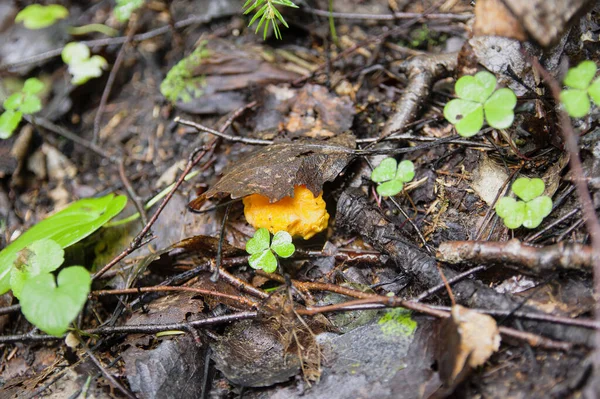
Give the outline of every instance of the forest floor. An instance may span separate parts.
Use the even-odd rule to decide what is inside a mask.
[[[598,61],[598,15],[593,9],[574,21],[558,44],[543,51],[535,44],[472,34],[475,11],[470,1],[333,0],[335,41],[325,0],[301,2],[299,9],[278,6],[290,28],[281,26],[281,40],[254,32],[239,0],[151,0],[121,24],[113,17],[113,1],[80,2],[61,0],[70,16],[49,27],[34,31],[14,22],[15,14],[32,1],[0,3],[0,100],[32,76],[45,83],[41,111],[23,121],[12,137],[0,141],[0,245],[3,249],[26,230],[76,200],[115,193],[128,196],[127,207],[110,224],[65,250],[65,265],[82,265],[95,274],[89,298],[67,337],[47,335],[28,322],[11,292],[0,296],[0,398],[266,398],[579,397],[594,391],[594,333],[600,326],[594,317],[594,253],[578,181],[586,181],[594,209],[600,208],[600,134],[597,108],[584,118],[572,119],[584,175],[573,169],[574,155],[564,144],[564,123],[541,71],[547,69],[558,79],[582,60]],[[294,237],[295,254],[279,258],[275,274],[250,267],[246,245],[256,232],[246,219],[242,199],[257,193],[276,201],[294,192],[294,186],[304,186],[324,199],[329,218],[327,227],[308,239]],[[454,83],[468,69],[493,71],[500,86],[512,88],[517,96],[514,123],[507,129],[486,128],[471,137],[461,137],[444,117],[444,105],[454,97]],[[493,209],[518,177],[542,178],[553,209],[536,229],[508,229]],[[83,41],[110,66],[98,77],[76,86],[59,54],[68,41]],[[397,196],[380,196],[370,173],[386,156],[413,162],[415,173]],[[71,27],[102,23],[119,31],[113,38],[94,31],[75,36]],[[185,66],[185,73],[166,86],[168,72],[189,54],[201,54]],[[128,224],[113,222],[137,214]],[[541,61],[540,69],[531,65],[532,56]]]

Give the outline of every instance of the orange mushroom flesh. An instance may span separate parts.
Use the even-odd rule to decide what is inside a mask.
[[[279,231],[285,231],[293,236],[308,239],[327,228],[329,216],[326,210],[326,205],[321,193],[315,198],[312,192],[304,186],[294,186],[294,197],[285,197],[272,204],[267,197],[259,194],[253,194],[243,199],[245,216],[248,223],[257,229],[266,228],[273,234]]]

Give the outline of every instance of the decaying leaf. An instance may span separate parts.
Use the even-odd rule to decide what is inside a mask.
[[[325,182],[334,180],[354,156],[355,138],[349,131],[345,133],[325,140],[307,139],[273,144],[249,155],[248,157],[229,168],[221,180],[197,200],[193,201],[189,206],[193,209],[206,198],[210,198],[217,195],[230,195],[234,199],[258,193],[269,198],[271,202],[275,202],[287,196],[292,196],[294,192],[294,186],[304,185],[317,197],[322,190],[322,186]]]
[[[440,378],[447,387],[454,386],[461,382],[474,368],[484,364],[491,355],[498,350],[501,340],[498,327],[495,320],[491,317],[463,307],[459,305],[452,306],[451,317],[442,322],[441,337],[446,341],[440,344],[438,350],[438,362]]]

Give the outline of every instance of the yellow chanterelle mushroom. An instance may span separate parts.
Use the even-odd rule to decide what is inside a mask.
[[[326,205],[321,194],[315,198],[311,191],[304,186],[294,186],[294,197],[285,197],[274,203],[270,203],[268,198],[259,194],[254,194],[243,198],[245,218],[255,229],[266,228],[273,234],[279,231],[286,231],[293,236],[309,239],[326,228],[329,220],[329,215],[326,210]]]

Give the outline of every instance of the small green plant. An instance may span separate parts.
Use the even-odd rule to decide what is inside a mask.
[[[115,196],[111,194],[100,198],[79,200],[73,203],[65,209],[41,221],[25,232],[0,252],[0,295],[12,289],[12,272],[18,259],[18,253],[38,240],[45,239],[53,240],[62,248],[66,248],[88,236],[101,227],[111,219],[122,211],[126,204],[127,196]],[[15,276],[15,282],[21,279],[19,276]],[[24,287],[17,287],[18,290]]]
[[[173,103],[180,101],[186,103],[203,95],[206,83],[205,76],[195,76],[194,70],[209,58],[212,53],[207,47],[207,41],[201,41],[197,48],[188,56],[179,61],[167,74],[160,86],[160,91],[167,99]]]
[[[500,218],[502,218],[507,228],[516,229],[522,226],[531,229],[538,227],[546,216],[552,211],[552,201],[550,197],[542,195],[545,189],[545,185],[542,179],[537,178],[531,179],[524,177],[516,179],[512,186],[512,191],[522,200],[517,200],[510,197],[504,197],[499,200],[496,206],[496,212]]]
[[[458,133],[464,137],[469,137],[478,133],[484,125],[484,117],[489,126],[499,129],[507,129],[514,121],[514,110],[517,100],[516,96],[512,90],[507,88],[496,89],[497,80],[494,75],[486,71],[482,71],[473,76],[463,76],[456,82],[455,87],[457,98],[448,102],[444,108],[444,115],[447,120],[454,125]]]
[[[65,46],[61,54],[63,61],[68,65],[68,69],[72,76],[71,82],[75,85],[80,85],[86,83],[89,79],[101,76],[103,69],[106,69],[108,65],[107,61],[102,57],[97,55],[91,56],[90,49],[85,44],[78,42],[71,42]]]
[[[569,69],[564,80],[564,84],[569,88],[562,91],[560,96],[562,104],[567,112],[571,117],[578,118],[582,117],[588,114],[591,107],[590,96],[596,105],[600,105],[600,78],[596,79],[592,84],[592,80],[596,74],[597,68],[594,62],[587,60],[582,62],[577,66]]]
[[[382,196],[394,196],[401,192],[404,184],[412,180],[415,175],[414,166],[413,162],[406,160],[402,161],[398,164],[396,160],[390,157],[385,159],[372,171],[371,178],[372,181],[379,183],[377,187],[377,193]]]
[[[128,21],[132,13],[144,5],[145,0],[116,0],[116,5],[113,11],[116,18],[119,22],[123,22]]]
[[[281,33],[278,25],[280,21],[287,29],[289,27],[282,15],[274,5],[280,5],[295,8],[299,7],[290,0],[247,0],[243,7],[245,9],[244,14],[248,14],[255,11],[255,14],[250,21],[248,26],[251,26],[255,21],[259,20],[258,24],[255,31],[257,33],[263,26],[263,39],[266,39],[269,23],[270,20],[276,39],[282,39]]]
[[[64,258],[64,251],[58,243],[48,239],[44,239],[34,242],[20,251],[11,274],[11,282],[13,286],[13,292],[20,301],[22,312],[26,319],[41,330],[51,335],[60,336],[67,330],[69,325],[76,317],[84,306],[91,288],[91,278],[89,272],[81,266],[71,266],[64,269],[58,274],[58,286],[52,272],[59,268]]]
[[[17,14],[14,21],[18,23],[22,22],[26,28],[34,30],[48,27],[54,24],[57,20],[67,18],[70,12],[63,6],[55,4],[45,6],[38,4],[33,4],[26,7]]]
[[[268,273],[272,273],[276,271],[278,263],[274,253],[283,258],[287,258],[293,255],[295,248],[290,234],[284,231],[278,231],[273,237],[272,243],[270,232],[265,228],[260,228],[255,233],[253,237],[246,243],[246,251],[250,254],[249,261],[250,266],[255,269],[261,269]]]
[[[5,112],[0,115],[0,138],[5,139],[10,137],[21,121],[23,114],[34,114],[42,109],[42,104],[38,95],[45,87],[43,83],[37,78],[30,78],[25,81],[23,88],[19,91],[9,96],[3,103]]]

